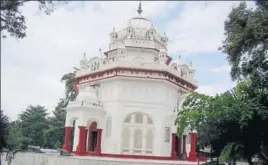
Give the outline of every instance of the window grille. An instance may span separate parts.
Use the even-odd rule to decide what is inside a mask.
[[[165,127],[165,142],[170,142],[170,127]]]

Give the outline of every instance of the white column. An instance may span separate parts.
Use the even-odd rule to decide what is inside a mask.
[[[74,135],[73,142],[71,142],[73,145],[73,149],[71,150],[76,151],[76,148],[78,144],[79,137],[79,133],[78,122],[77,121],[79,120],[76,120],[74,127]]]
[[[147,127],[144,127],[142,130],[142,153],[145,154],[146,154],[146,143],[147,143],[146,139],[147,131]],[[147,119],[148,119],[146,115],[143,115],[143,124],[144,122],[143,126],[147,125],[148,123]]]
[[[146,154],[146,139],[147,129],[145,128],[143,129],[142,130],[142,153],[145,154]]]
[[[112,152],[116,154],[120,154],[121,152],[122,136],[123,123],[122,118],[124,117],[119,114],[121,113],[116,113],[118,114],[113,114],[112,121],[112,130],[111,134],[112,140]]]
[[[162,132],[163,134],[163,126],[161,122],[157,122],[153,124],[155,124],[155,129],[154,140],[155,138],[153,149],[153,155],[156,156],[161,156],[161,149],[163,145],[164,141],[163,136]],[[157,119],[156,121],[158,121]]]
[[[77,146],[79,142],[79,130],[78,126],[86,126],[86,119],[87,121],[86,117],[88,117],[84,114],[83,110],[82,112],[79,112],[78,118],[75,123],[74,134],[73,150],[74,151],[76,151]]]
[[[135,129],[134,128],[130,128],[130,146],[129,144],[130,148],[129,146],[130,150],[130,153],[133,153],[134,145],[134,133]]]

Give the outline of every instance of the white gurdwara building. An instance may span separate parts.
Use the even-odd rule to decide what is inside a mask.
[[[151,21],[141,15],[141,4],[138,10],[138,16],[130,19],[126,27],[117,31],[114,28],[110,35],[110,41],[109,50],[101,56],[93,57],[89,59],[85,57],[80,61],[80,69],[76,74],[76,84],[78,95],[75,101],[69,103],[66,109],[65,142],[63,149],[71,152],[77,155],[91,155],[111,157],[134,158],[159,159],[173,159],[186,158],[191,161],[196,161],[195,145],[196,141],[196,133],[192,132],[187,132],[181,137],[176,137],[178,128],[174,124],[177,113],[175,110],[185,94],[196,89],[197,84],[194,78],[195,71],[192,66],[187,65],[179,60],[173,60],[168,56],[167,49],[167,45],[168,39],[165,33],[162,34],[157,31]]]

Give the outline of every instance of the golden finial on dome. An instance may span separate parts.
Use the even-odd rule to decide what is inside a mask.
[[[141,2],[140,0],[138,10],[137,11],[140,16],[142,12]]]

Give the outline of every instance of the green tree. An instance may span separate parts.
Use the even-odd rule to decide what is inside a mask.
[[[8,146],[8,141],[7,143],[8,139],[7,138],[9,126],[9,120],[7,116],[2,112],[4,111],[0,109],[0,152],[5,148],[9,147]]]
[[[20,127],[22,131],[22,136],[26,138],[32,146],[33,145],[34,145],[42,147],[44,146],[44,135],[45,131],[48,127],[47,114],[48,116],[47,110],[43,107],[39,105],[35,106],[30,105],[26,110],[22,112],[19,116]]]
[[[17,119],[16,121],[12,121],[10,124],[10,126],[8,138],[8,143],[10,147],[12,150],[16,149],[20,149],[21,141],[20,141],[22,137],[22,132],[20,128],[19,122]]]
[[[49,123],[49,127],[45,131],[45,146],[49,148],[59,148],[63,145],[64,135],[64,129],[66,116],[66,112],[64,108],[66,108],[69,102],[70,101],[74,101],[77,96],[77,94],[74,89],[74,86],[76,82],[75,77],[75,71],[72,73],[68,73],[64,75],[61,79],[61,81],[65,83],[65,97],[64,99],[60,99],[60,101],[55,109],[52,113],[53,113],[52,117],[48,118]]]
[[[225,40],[223,41],[223,45],[220,49],[228,55],[228,60],[232,67],[231,70],[231,75],[234,80],[244,79],[250,78],[254,86],[259,87],[264,87],[268,88],[268,63],[267,59],[268,41],[268,1],[257,1],[257,7],[255,10],[251,9],[247,9],[246,2],[241,3],[238,7],[233,9],[229,15],[224,27],[225,31]]]
[[[231,77],[235,80],[241,81],[245,80],[249,80],[250,84],[247,88],[247,92],[250,97],[258,100],[260,104],[266,107],[265,109],[268,110],[268,41],[268,2],[264,1],[256,0],[256,9],[248,9],[245,2],[242,3],[231,11],[225,23],[224,30],[225,28],[225,39],[221,48],[220,48],[223,52],[227,54],[227,58],[231,66]],[[256,110],[253,115],[254,120],[249,124],[251,125],[266,130],[268,126],[267,113],[262,114],[265,116],[259,116]],[[267,140],[262,141],[261,150],[259,155],[268,161],[268,131],[263,131],[260,137]]]
[[[177,120],[180,128],[180,136],[186,127],[197,130],[198,134],[198,146],[202,149],[209,146],[212,150],[214,155],[218,157],[221,155],[222,158],[235,159],[238,155],[241,157],[246,159],[251,165],[251,157],[257,154],[265,160],[266,158],[262,156],[264,143],[268,139],[264,136],[267,126],[264,125],[268,118],[268,113],[266,107],[261,104],[259,98],[251,97],[248,88],[252,84],[248,82],[243,82],[238,84],[234,90],[230,90],[220,95],[213,96],[207,96],[202,94],[194,93],[188,96],[183,104],[181,112],[179,111]]]
[[[11,36],[13,36],[17,38],[24,38],[26,35],[26,31],[25,33],[26,27],[25,22],[25,18],[22,14],[20,10],[20,7],[24,5],[25,3],[31,1],[29,0],[1,0],[1,6],[0,4],[1,12],[1,34],[4,39],[7,36],[3,34],[3,32],[7,32]],[[51,6],[53,5],[52,1],[50,0],[47,1],[43,0],[38,0],[39,4],[39,8],[40,10],[43,9],[47,15],[53,11]]]
[[[52,113],[53,113],[53,116],[48,118],[49,124],[48,130],[47,128],[45,131],[45,141],[46,147],[51,148],[59,148],[63,145],[64,135],[64,129],[66,114],[66,112],[63,106],[64,104],[64,100],[61,100],[58,105]]]
[[[23,150],[27,149],[29,144],[31,144],[31,139],[23,136],[23,129],[21,127],[21,122],[18,120],[14,121],[13,120],[10,124],[10,126],[8,138],[8,144],[10,149],[16,152],[17,151]]]
[[[60,103],[62,104],[62,107],[66,107],[67,106],[69,101],[74,101],[77,96],[77,92],[75,92],[74,87],[74,86],[76,82],[75,76],[76,72],[75,70],[74,72],[65,74],[61,79],[61,81],[65,83],[65,95],[64,102]]]

